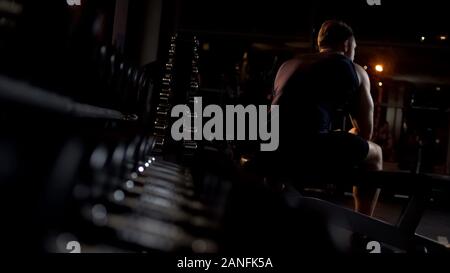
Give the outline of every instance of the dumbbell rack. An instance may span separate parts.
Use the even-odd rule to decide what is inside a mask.
[[[158,105],[156,111],[156,118],[154,124],[154,135],[156,139],[156,143],[155,154],[162,154],[167,141],[167,131],[169,127],[170,123],[171,99],[173,95],[174,68],[175,64],[176,54],[176,43],[177,35],[171,36],[170,46],[168,56],[168,60],[164,67],[164,71],[162,81],[162,86],[161,90],[159,94],[159,100]]]
[[[118,240],[124,241],[151,249],[162,251],[175,251],[181,249],[192,249],[197,239],[209,246],[208,248],[214,248],[214,243],[207,239],[197,238],[186,230],[186,226],[201,228],[206,226],[197,222],[208,223],[209,219],[187,212],[191,210],[203,210],[205,205],[192,199],[194,194],[192,178],[187,170],[180,166],[152,158],[157,161],[151,162],[145,170],[131,173],[129,179],[124,182],[121,187],[112,193],[112,205],[130,209],[134,213],[124,215],[120,213],[108,215],[117,221],[108,227],[118,234]],[[169,207],[163,204],[170,201]],[[126,197],[122,200],[122,191]],[[87,220],[96,221],[95,217]]]
[[[199,69],[199,50],[200,42],[195,35],[193,38],[193,48],[192,67],[192,71],[189,89],[187,96],[188,96],[188,101],[192,109],[196,99],[199,95],[200,78]],[[194,140],[184,140],[183,142],[184,152],[184,156],[188,158],[193,156],[198,148],[198,143]],[[194,133],[198,130],[202,130],[202,128],[197,128],[193,126],[188,129],[190,133]],[[195,113],[191,113],[191,119],[196,117],[199,114],[194,112]],[[190,124],[194,124],[192,121],[192,119]]]
[[[171,39],[170,47],[168,55],[168,60],[165,66],[162,81],[162,87],[159,96],[159,101],[156,113],[154,136],[156,137],[156,146],[155,153],[162,155],[164,153],[164,149],[168,143],[168,132],[171,121],[170,113],[174,98],[180,103],[184,103],[192,106],[195,102],[195,97],[199,96],[200,77],[199,72],[199,50],[200,42],[196,36],[189,40],[192,45],[192,58],[190,64],[191,73],[188,87],[184,87],[184,82],[176,80],[177,74],[175,70],[181,64],[177,64],[177,49],[178,35],[174,35]],[[183,150],[182,155],[186,158],[192,157],[198,149],[198,143],[194,140],[183,140],[182,145]],[[195,128],[194,125],[189,128],[183,128],[193,134],[202,128]],[[192,119],[194,119],[197,113],[190,113]],[[174,86],[176,85],[176,91]]]
[[[74,179],[68,176],[67,181],[74,184],[71,194],[74,200],[73,210],[70,214],[73,219],[58,229],[59,231],[47,240],[50,245],[48,250],[52,252],[65,252],[64,245],[55,245],[59,237],[69,234],[81,243],[85,252],[96,252],[102,250],[108,252],[166,252],[209,253],[218,251],[217,241],[221,218],[223,214],[227,183],[225,178],[198,175],[194,178],[194,170],[162,159],[173,151],[167,151],[171,107],[175,102],[192,101],[198,95],[199,83],[198,54],[199,40],[194,36],[193,58],[189,65],[193,68],[190,80],[189,92],[182,93],[182,87],[176,95],[174,91],[176,73],[175,68],[176,62],[177,34],[171,38],[168,62],[165,66],[159,96],[153,137],[137,136],[127,141],[112,140],[112,144],[100,144],[84,156],[85,160],[79,163],[82,167]],[[182,148],[182,154],[187,157],[193,156],[198,146],[196,142],[185,141],[176,148]],[[51,204],[47,207],[62,207],[62,205]],[[49,189],[49,196],[55,191]],[[54,185],[62,182],[54,180]]]
[[[151,126],[148,121],[152,113],[151,100],[154,87],[152,77],[145,69],[136,66],[127,61],[124,55],[116,49],[103,45],[95,52],[96,68],[99,70],[95,73],[99,80],[100,89],[103,94],[101,103],[108,102],[112,107],[125,112],[132,112],[139,116],[139,125]]]

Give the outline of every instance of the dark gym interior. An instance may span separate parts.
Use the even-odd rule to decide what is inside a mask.
[[[300,252],[367,254],[375,250],[383,253],[448,254],[450,233],[450,35],[448,10],[442,1],[427,1],[421,4],[408,1],[255,1],[157,0],[0,0],[0,212],[2,216],[0,238],[2,249],[21,252],[26,247],[28,253],[147,253],[151,254],[182,253],[186,255],[217,254],[239,255],[278,254],[294,249]],[[380,146],[383,153],[383,171],[344,169],[324,164],[305,169],[303,147],[309,146],[300,137],[306,126],[296,115],[279,117],[289,123],[288,134],[299,140],[292,149],[299,152],[283,161],[289,162],[287,171],[270,160],[272,152],[263,153],[269,165],[259,166],[259,141],[223,140],[173,140],[170,127],[177,121],[170,113],[175,105],[190,105],[200,97],[205,105],[271,105],[274,95],[274,81],[281,66],[290,59],[317,52],[317,38],[322,22],[331,19],[341,20],[352,26],[357,44],[355,60],[368,74],[374,106],[372,142]],[[354,211],[353,186],[382,189],[374,214],[369,216]],[[351,130],[349,119],[333,120],[333,129],[343,131]],[[376,242],[380,249],[368,248],[369,242]]]

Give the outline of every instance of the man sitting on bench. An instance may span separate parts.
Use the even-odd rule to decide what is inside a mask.
[[[300,164],[307,170],[312,170],[304,164],[318,164],[318,168],[326,171],[327,165],[342,168],[346,166],[357,167],[372,171],[382,171],[383,160],[381,147],[371,141],[373,130],[373,118],[374,106],[370,91],[370,80],[366,71],[360,66],[354,62],[356,43],[352,29],[346,24],[340,21],[327,21],[321,27],[318,38],[319,53],[307,55],[287,61],[280,68],[275,81],[273,105],[280,105],[280,144],[279,153],[284,159],[274,164],[288,164],[290,169],[295,168],[302,170]],[[354,187],[355,211],[372,216],[379,196],[379,190]],[[352,117],[353,128],[350,132],[332,131],[331,126],[332,122],[342,111]],[[301,163],[291,161],[300,156]]]

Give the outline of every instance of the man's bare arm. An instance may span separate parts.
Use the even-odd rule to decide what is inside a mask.
[[[361,137],[367,140],[371,140],[373,133],[373,123],[374,107],[374,103],[370,91],[370,80],[368,74],[360,65],[354,64],[360,80],[360,87],[359,98],[357,101],[356,111],[352,117],[352,122]]]
[[[300,65],[300,60],[298,59],[293,59],[284,63],[280,68],[276,76],[274,84],[274,91],[272,105],[274,105],[278,104],[280,98],[283,92],[283,89],[289,79],[294,73],[298,68]]]

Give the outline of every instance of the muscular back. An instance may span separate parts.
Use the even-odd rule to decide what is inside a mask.
[[[297,127],[300,134],[304,136],[313,136],[317,134],[329,132],[332,120],[336,117],[338,111],[343,111],[349,113],[353,113],[357,111],[360,86],[359,77],[355,66],[351,60],[341,54],[327,53],[307,55],[300,58],[286,62],[279,70],[275,83],[275,93],[274,104],[280,104],[281,125],[282,135],[290,134],[287,130],[283,133],[283,128],[290,128]]]

